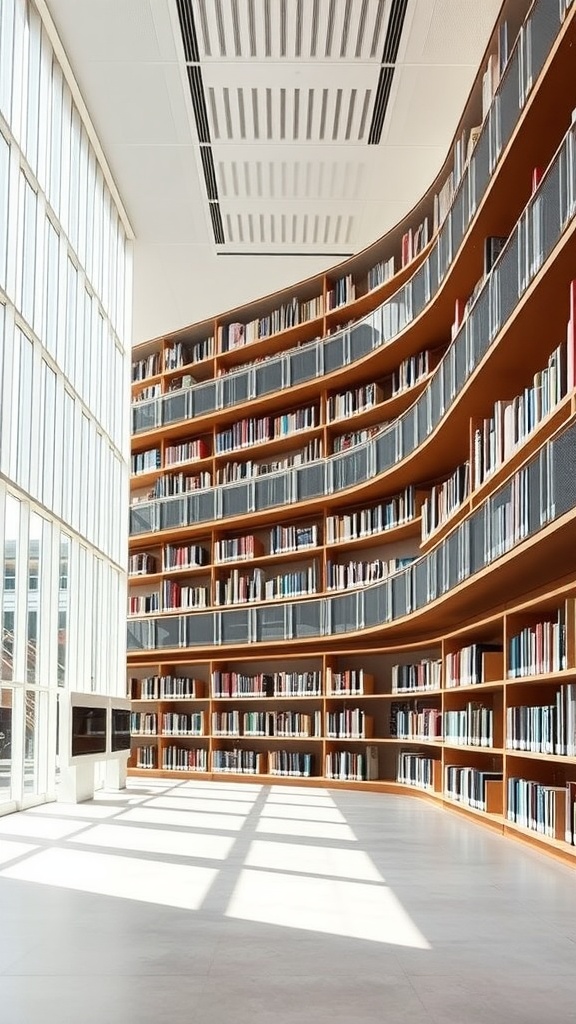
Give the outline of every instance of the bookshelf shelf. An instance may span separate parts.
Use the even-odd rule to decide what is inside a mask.
[[[510,53],[502,56],[496,27],[449,155],[434,185],[405,219],[373,246],[325,274],[135,350],[134,455],[131,566],[151,569],[129,575],[130,596],[176,599],[180,586],[207,587],[207,606],[140,613],[129,617],[129,676],[135,716],[130,771],[177,777],[354,788],[415,795],[573,861],[576,829],[576,484],[576,348],[576,205],[564,182],[576,173],[575,86],[571,72],[576,36],[576,5],[551,13],[555,31],[536,38],[545,0],[505,0],[499,19],[510,27]],[[162,567],[167,545],[202,547],[201,565]],[[557,743],[565,754],[510,748],[527,729],[535,746]],[[196,440],[198,458],[169,463],[169,448]],[[538,800],[540,832],[516,823]],[[313,542],[299,547],[290,530],[309,531]],[[533,54],[532,81],[519,54]],[[263,420],[289,416],[274,430]],[[313,584],[300,584],[303,570],[313,575]],[[533,186],[534,168],[548,168]]]

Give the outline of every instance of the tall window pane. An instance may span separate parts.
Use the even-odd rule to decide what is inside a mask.
[[[33,325],[34,313],[35,285],[36,273],[36,237],[37,195],[26,178],[23,174],[21,180],[21,206],[23,210],[23,224],[22,251],[20,273],[20,310],[29,324]]]
[[[9,164],[10,148],[4,136],[0,132],[0,286],[5,289],[6,285],[7,255],[9,197]]]
[[[5,529],[3,571],[2,612],[2,655],[0,665],[2,679],[12,680],[14,675],[15,635],[17,624],[17,596],[19,581],[19,558],[20,518],[20,502],[11,495],[7,493],[5,508]]]
[[[65,535],[61,533],[60,546],[58,605],[57,679],[58,686],[65,686],[68,641],[69,580],[70,550],[70,539]]]
[[[11,687],[0,687],[0,803],[10,801],[12,797],[12,723],[13,691]]]
[[[39,666],[38,647],[40,634],[42,562],[43,556],[43,518],[31,512],[29,526],[28,561],[27,616],[26,675],[27,683],[39,683]]]
[[[51,220],[47,217],[46,221],[45,244],[45,270],[44,319],[44,341],[47,348],[54,359],[57,355],[58,325],[58,300],[59,278],[59,236]]]

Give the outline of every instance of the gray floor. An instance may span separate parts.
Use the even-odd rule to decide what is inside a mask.
[[[126,794],[100,794],[94,802],[77,806],[50,805],[0,819],[0,1024],[239,1024],[429,1022],[448,1024],[565,1024],[576,1021],[576,871],[420,800],[361,793],[231,784],[172,783],[133,780]]]

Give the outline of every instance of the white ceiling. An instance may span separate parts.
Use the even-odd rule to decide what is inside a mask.
[[[203,157],[211,156],[224,240],[215,242],[176,0],[46,0],[103,147],[136,236],[134,274],[134,340],[138,342],[214,314],[326,268],[368,244],[399,220],[423,194],[443,162],[502,0],[408,0],[384,124],[379,144],[367,144],[392,0],[188,0],[194,17],[209,138]]]

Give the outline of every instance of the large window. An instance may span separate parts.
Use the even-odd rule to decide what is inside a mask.
[[[55,765],[48,765],[58,688],[69,685],[98,692],[125,692],[122,664],[126,640],[122,620],[109,609],[125,607],[123,567],[117,558],[127,545],[127,495],[121,508],[108,509],[119,498],[110,475],[113,460],[125,474],[129,442],[120,429],[119,406],[128,402],[127,341],[118,327],[118,307],[130,301],[125,231],[109,189],[107,175],[91,141],[91,130],[74,100],[75,87],[53,54],[51,25],[46,25],[32,0],[0,0],[0,555],[0,801],[28,802],[55,787]],[[10,758],[19,762],[10,778]]]

